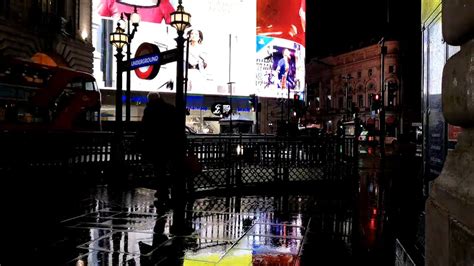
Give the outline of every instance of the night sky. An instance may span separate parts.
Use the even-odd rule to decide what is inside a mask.
[[[420,1],[412,0],[361,0],[357,1],[339,0],[307,0],[307,60],[316,57],[323,57],[331,54],[336,55],[339,53],[352,50],[372,44],[377,43],[382,36],[403,41],[405,45],[413,45],[418,46],[413,42],[420,42]]]

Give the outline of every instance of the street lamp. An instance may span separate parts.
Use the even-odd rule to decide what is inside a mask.
[[[285,84],[283,87],[283,89],[287,89],[287,120],[286,125],[287,135],[289,135],[290,119],[290,87]]]
[[[174,226],[179,230],[179,229],[184,227],[184,204],[185,206],[184,197],[186,183],[183,168],[186,151],[186,140],[185,129],[186,115],[184,93],[184,64],[183,60],[184,52],[184,45],[185,39],[183,36],[185,31],[190,25],[190,14],[184,11],[181,0],[179,0],[176,11],[171,13],[171,24],[177,31],[178,37],[175,39],[177,43],[177,63],[176,86],[175,104],[179,121],[178,122],[179,127],[177,129],[180,141],[177,142],[178,165],[176,169],[177,171],[177,176],[175,188],[175,195],[171,197],[176,197],[175,200],[177,205],[182,205],[181,208],[175,208],[173,215]]]
[[[131,43],[133,39],[138,27],[141,20],[140,16],[137,12],[137,8],[135,5],[133,13],[129,13],[123,12],[119,20],[124,21],[124,16],[126,17],[127,27],[127,34],[128,39],[127,46],[127,62],[130,62],[131,58]],[[125,96],[126,102],[126,108],[125,110],[126,114],[125,116],[127,124],[131,119],[131,71],[128,67],[126,71],[127,73],[127,79]],[[131,23],[133,27],[133,30],[130,29]]]
[[[278,130],[280,134],[282,134],[284,133],[283,129],[284,131],[283,124],[284,126],[284,121],[283,117],[284,113],[284,109],[285,99],[283,94],[280,95],[282,96],[278,95],[278,102],[280,105],[280,119],[279,126],[277,128],[277,132]]]
[[[385,85],[386,87],[384,73],[385,60],[385,56],[387,53],[387,47],[385,46],[385,42],[384,37],[382,37],[378,44],[380,45],[380,50],[381,68],[380,79],[381,89],[380,87],[381,95],[381,106],[379,115],[380,119],[380,152],[382,157],[386,156],[385,155]]]
[[[110,34],[110,43],[115,46],[117,53],[116,52],[117,64],[116,97],[116,129],[121,131],[122,121],[122,86],[123,56],[122,52],[124,46],[128,44],[129,40],[128,39],[128,35],[124,33],[126,32],[120,27],[120,23],[117,23],[116,31]]]
[[[117,27],[114,33],[110,33],[110,43],[115,46],[117,52],[115,56],[116,56],[117,60],[117,68],[116,91],[116,96],[115,127],[115,135],[113,148],[112,155],[112,160],[115,164],[114,169],[119,173],[122,171],[118,170],[121,166],[123,157],[122,154],[121,143],[123,131],[122,118],[122,85],[123,59],[124,55],[122,53],[124,46],[128,44],[128,35],[124,33],[126,32],[120,27],[120,23],[117,23]]]
[[[191,25],[190,22],[191,15],[188,13],[184,11],[184,7],[182,5],[182,1],[180,0],[177,8],[175,12],[170,13],[171,18],[171,22],[170,24],[175,28],[176,28],[178,35],[181,35],[181,38],[184,34],[184,31]],[[183,45],[184,43],[184,38],[183,40]]]
[[[179,124],[182,128],[182,130],[178,130],[179,134],[183,134],[183,140],[185,136],[185,117],[184,94],[184,66],[183,62],[184,46],[185,39],[183,36],[185,31],[190,25],[190,19],[191,15],[184,11],[181,0],[180,0],[176,11],[171,13],[171,24],[177,31],[178,37],[175,39],[177,43],[177,59],[176,90],[176,96],[175,103],[179,119],[181,120]]]
[[[228,88],[230,97],[229,98],[230,112],[229,119],[230,117],[229,124],[229,134],[232,135],[233,133],[233,117],[232,100],[232,94],[233,86],[234,82],[230,82],[229,80],[228,84]]]
[[[348,91],[350,80],[351,80],[354,78],[349,74],[346,76],[341,77],[345,80],[345,99],[346,103],[345,110],[346,115],[349,117],[350,114],[349,109],[348,92]]]

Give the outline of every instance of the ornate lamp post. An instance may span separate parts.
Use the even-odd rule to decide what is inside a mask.
[[[141,16],[137,13],[137,9],[135,5],[133,13],[125,13],[125,12],[121,14],[121,21],[124,21],[124,16],[126,17],[128,42],[127,43],[127,61],[130,62],[131,56],[131,43],[133,39],[138,27],[141,20]],[[126,102],[125,116],[126,122],[130,122],[131,118],[131,70],[128,68],[126,71],[127,75],[127,79],[125,96]],[[131,23],[134,29],[131,31]]]
[[[350,81],[354,78],[349,74],[346,76],[341,77],[345,80],[345,113],[347,117],[346,119],[349,120],[350,114],[348,97],[348,93],[349,85]]]
[[[115,123],[115,136],[113,148],[112,153],[112,160],[115,165],[114,169],[119,173],[119,169],[123,158],[122,154],[121,143],[123,131],[122,112],[122,83],[123,61],[124,56],[122,52],[124,46],[128,44],[128,35],[124,33],[126,32],[120,27],[120,23],[117,23],[117,27],[114,33],[110,33],[110,43],[115,46],[117,53],[116,52],[117,64],[116,93],[116,100]]]
[[[184,207],[185,203],[184,199],[184,195],[186,183],[186,177],[184,176],[183,167],[186,151],[186,140],[185,129],[186,115],[184,93],[184,45],[185,39],[183,36],[185,31],[190,25],[190,14],[184,11],[181,0],[179,0],[179,3],[175,12],[171,13],[171,24],[177,31],[178,37],[175,39],[177,43],[177,63],[176,86],[175,104],[179,121],[178,122],[179,127],[177,131],[181,140],[177,144],[178,163],[177,170],[177,177],[175,180],[175,190],[172,195],[175,199],[176,208],[174,210],[173,214],[174,232],[180,234],[180,232],[185,226],[184,215]]]
[[[128,44],[129,40],[128,41],[128,36],[125,32],[120,26],[120,23],[117,23],[116,31],[110,34],[110,43],[114,45],[116,49],[117,67],[116,92],[116,132],[122,130],[122,82],[123,60],[124,56],[122,52],[124,46]]]
[[[191,15],[184,11],[184,7],[182,5],[182,1],[180,0],[176,11],[171,13],[171,25],[177,30],[178,36],[175,40],[176,40],[177,44],[177,60],[176,93],[176,97],[175,102],[178,114],[178,116],[181,121],[180,125],[183,129],[179,131],[183,136],[183,140],[185,137],[185,122],[184,89],[184,66],[183,62],[184,46],[185,39],[183,36],[185,31],[190,25],[190,19]]]

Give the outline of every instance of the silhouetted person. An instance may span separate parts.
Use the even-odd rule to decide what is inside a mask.
[[[187,232],[179,232],[181,233],[172,232],[176,222],[175,216],[169,221],[170,217],[166,211],[158,211],[158,216],[153,231],[153,239],[151,245],[140,241],[138,242],[141,255],[140,260],[140,264],[145,266],[152,265],[183,266],[184,261],[185,250],[197,250],[198,247],[197,242],[197,238],[193,237],[169,237],[165,231],[167,223],[171,226],[170,233],[174,235],[191,235],[194,231],[190,225],[192,222],[192,215],[188,215],[185,222],[189,227]],[[192,208],[194,200],[186,202],[188,208]]]
[[[140,259],[141,265],[154,265],[158,262],[163,260],[165,258],[170,255],[169,252],[165,252],[164,246],[161,250],[157,250],[162,244],[169,240],[169,237],[164,232],[166,224],[168,220],[164,212],[160,211],[157,213],[159,214],[154,227],[152,245],[147,244],[141,241],[138,242],[141,255]]]
[[[157,181],[157,192],[155,195],[159,201],[156,202],[158,208],[169,201],[169,189],[172,184],[175,172],[175,165],[178,156],[176,147],[175,146],[178,141],[178,119],[176,109],[173,105],[167,103],[161,98],[159,93],[155,92],[151,92],[148,96],[148,102],[143,114],[142,123],[142,134],[144,142],[143,154],[145,159],[154,165],[154,169],[155,177]]]

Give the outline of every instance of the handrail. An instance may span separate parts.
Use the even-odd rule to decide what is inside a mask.
[[[188,138],[187,148],[197,156],[203,168],[202,173],[194,177],[192,183],[195,189],[231,188],[260,183],[272,183],[277,184],[293,182],[324,181],[344,181],[353,169],[355,162],[354,138],[348,138],[332,136],[323,136],[316,138],[289,138],[273,136],[231,136],[225,135],[205,138],[197,137]],[[112,132],[82,132],[66,133],[60,132],[26,133],[18,134],[0,132],[0,143],[3,151],[0,155],[0,172],[4,170],[46,168],[65,168],[74,171],[93,171],[102,172],[111,168],[112,146],[114,136]],[[153,174],[150,166],[144,161],[138,148],[137,139],[134,134],[125,134],[123,140],[124,152],[123,157],[127,169],[136,178],[152,178]]]

